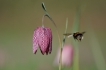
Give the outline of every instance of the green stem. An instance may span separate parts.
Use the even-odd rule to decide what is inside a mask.
[[[44,27],[44,18],[46,15],[45,13],[42,18],[42,27]]]
[[[73,70],[79,70],[79,43],[76,41],[72,40],[74,47],[74,52],[75,50],[74,54],[73,65]],[[80,22],[80,10],[79,6],[78,6],[75,17],[73,28],[72,27],[72,32],[78,32],[80,23],[79,20]]]
[[[64,33],[65,35],[67,31],[68,21],[68,17],[66,20],[66,26],[65,33]],[[62,41],[62,45],[63,47],[66,39],[66,36],[64,35],[63,42]]]
[[[62,46],[60,37],[58,29],[55,23],[48,13],[47,14],[46,8],[43,2],[42,3],[42,7],[46,14],[45,16],[46,16],[51,20],[54,25],[56,29],[59,41],[60,45],[60,53],[59,66],[59,70],[62,70]]]
[[[79,70],[79,50],[78,46],[79,48],[78,43],[79,42],[75,43],[74,41],[74,47],[75,45],[74,52],[75,50],[74,54],[74,58],[73,63],[74,61],[73,66],[73,70]]]

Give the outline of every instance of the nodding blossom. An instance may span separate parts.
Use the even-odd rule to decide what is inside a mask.
[[[42,27],[38,27],[34,30],[33,39],[33,52],[35,55],[39,46],[40,49],[42,54],[44,55],[46,52],[47,56],[49,52],[49,55],[52,51],[52,32],[50,28],[44,27],[40,26]]]
[[[71,45],[67,44],[65,44],[62,51],[62,65],[65,66],[71,66],[72,65],[73,57],[73,47]],[[59,47],[57,54],[57,55],[54,62],[55,65],[59,65],[59,61],[60,53],[60,49]]]

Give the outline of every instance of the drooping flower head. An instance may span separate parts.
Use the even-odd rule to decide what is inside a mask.
[[[73,57],[73,49],[71,45],[65,44],[63,48],[62,55],[62,65],[65,66],[71,66],[72,65]],[[59,48],[54,62],[55,65],[59,65],[59,60],[60,54],[60,50]]]
[[[52,50],[52,32],[50,28],[44,27],[38,27],[34,30],[33,39],[33,52],[35,55],[39,46],[40,49],[42,54],[44,55],[45,53],[48,54],[49,53],[50,54]]]

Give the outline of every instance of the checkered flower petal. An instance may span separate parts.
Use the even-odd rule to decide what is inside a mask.
[[[33,37],[33,53],[36,54],[38,47],[38,38],[37,40],[38,31],[39,27],[37,27],[34,32]]]
[[[49,41],[50,39],[49,48],[49,53],[53,52],[52,51],[52,34],[51,29],[48,28],[49,34]]]
[[[52,40],[51,36],[52,38],[52,33],[50,28],[44,27],[37,27],[39,28],[35,29],[34,33],[35,33],[33,37],[34,37],[33,40],[33,47],[35,48],[33,48],[34,52],[36,52],[34,49],[35,49],[38,50],[36,49],[38,46],[38,44],[41,51],[41,52],[44,56],[45,52],[46,52],[47,55],[49,51],[50,53],[52,49],[49,48],[52,48],[52,42],[51,44]],[[36,35],[36,36],[35,37],[35,35]],[[35,39],[37,40],[34,40]]]

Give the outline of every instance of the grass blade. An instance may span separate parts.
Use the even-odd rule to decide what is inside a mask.
[[[91,48],[94,58],[96,65],[98,69],[99,70],[106,70],[106,65],[104,57],[99,43],[93,29],[92,30],[92,26],[91,25],[89,31],[90,29],[90,36],[89,34],[90,40],[90,44]]]
[[[73,70],[79,70],[79,44],[77,40],[76,42],[73,38],[72,43],[74,47],[74,53],[73,66]],[[80,21],[79,23],[80,19],[80,9],[78,7],[75,15],[75,17],[74,22],[72,27],[72,31],[70,32],[77,32],[79,29]]]

